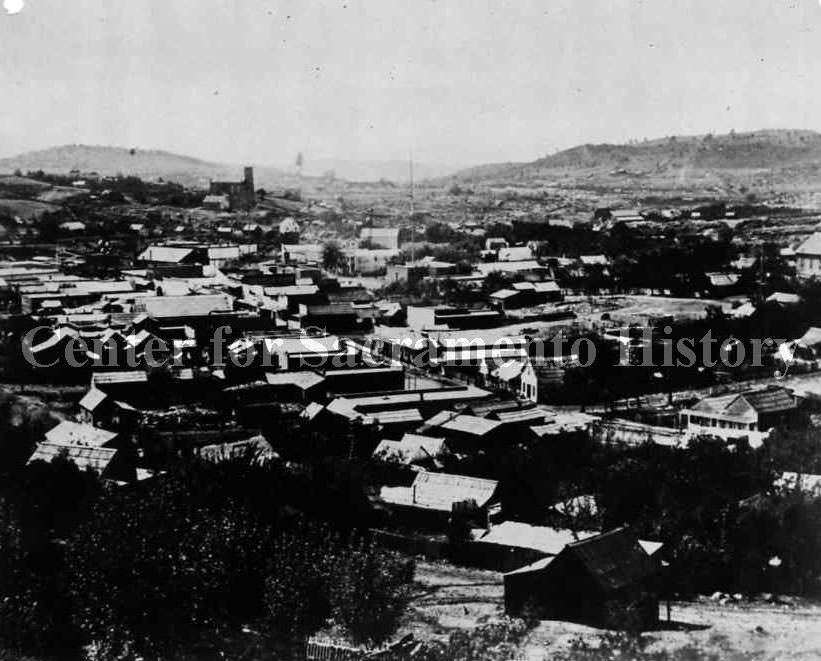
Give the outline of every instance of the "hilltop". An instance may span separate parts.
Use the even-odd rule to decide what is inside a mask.
[[[188,185],[206,185],[209,179],[239,180],[242,175],[242,166],[213,162],[160,150],[146,150],[104,146],[80,145],[65,145],[25,153],[0,160],[0,172],[12,172],[19,169],[24,172],[42,170],[49,173],[67,173],[75,169],[85,173],[96,172],[103,176],[132,175],[151,180],[162,179]],[[283,185],[288,178],[285,173],[270,167],[255,167],[256,184],[263,186]]]
[[[675,136],[626,144],[587,144],[571,148],[528,163],[508,163],[484,165],[459,172],[442,181],[446,182],[485,185],[530,185],[590,188],[594,187],[668,190],[699,189],[728,193],[749,190],[780,190],[821,189],[821,133],[802,130],[763,130],[754,132],[717,135]]]

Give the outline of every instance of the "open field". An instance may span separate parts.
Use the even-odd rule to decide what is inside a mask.
[[[672,602],[672,623],[658,630],[642,634],[652,641],[651,649],[663,649],[670,653],[681,652],[682,658],[712,658],[743,660],[805,660],[821,658],[821,604],[797,601],[793,606],[745,601],[723,605],[706,597],[696,601]],[[472,629],[481,624],[495,621],[503,616],[503,598],[502,575],[496,572],[459,567],[443,562],[419,561],[414,586],[414,596],[399,634],[413,633],[419,639],[446,639],[451,632]],[[551,654],[567,648],[575,638],[595,643],[603,632],[595,628],[565,622],[543,621],[532,631],[523,647],[523,658],[534,661],[552,658]],[[661,617],[666,619],[666,611],[662,604]]]

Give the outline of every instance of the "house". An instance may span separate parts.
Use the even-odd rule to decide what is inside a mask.
[[[504,521],[497,524],[490,525],[489,529],[478,529],[473,532],[473,545],[477,550],[475,559],[485,568],[503,572],[515,570],[545,557],[558,555],[566,545],[597,535],[596,531],[581,531],[543,526],[538,526],[516,521]]]
[[[821,276],[821,232],[816,232],[807,239],[795,250],[796,270],[798,276],[805,278],[813,278]]]
[[[568,356],[558,360],[531,360],[526,363],[520,375],[519,386],[519,393],[521,397],[537,403],[544,402],[549,399],[550,394],[561,388],[564,383],[564,376],[566,369],[577,361],[577,356]]]
[[[626,528],[617,529],[567,544],[557,555],[542,559],[504,575],[505,612],[512,616],[519,616],[527,609],[542,618],[563,620],[610,628],[652,627],[658,622],[659,594],[658,578],[661,567],[660,559],[647,553],[635,535]]]
[[[381,248],[391,250],[398,250],[400,245],[399,238],[399,228],[363,227],[360,231],[360,241],[369,243],[371,248]]]
[[[770,427],[778,424],[797,410],[799,401],[788,389],[778,386],[772,386],[762,389],[704,398],[691,408],[680,412],[680,423],[688,436],[706,435],[719,437],[728,440],[746,437],[754,448],[760,446]]]
[[[88,425],[124,430],[136,428],[140,416],[139,411],[128,403],[117,400],[97,388],[92,386],[80,401],[79,406],[80,411],[78,415],[79,420]]]

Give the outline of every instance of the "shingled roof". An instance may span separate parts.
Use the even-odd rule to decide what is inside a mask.
[[[605,591],[609,592],[640,582],[656,573],[659,568],[658,563],[649,556],[639,543],[637,538],[623,527],[577,542],[569,544],[561,553],[574,556],[585,568],[592,579]]]

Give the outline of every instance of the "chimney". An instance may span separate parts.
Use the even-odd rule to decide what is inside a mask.
[[[247,187],[251,190],[255,190],[254,185],[254,180],[253,167],[247,166],[244,169],[244,182]]]

